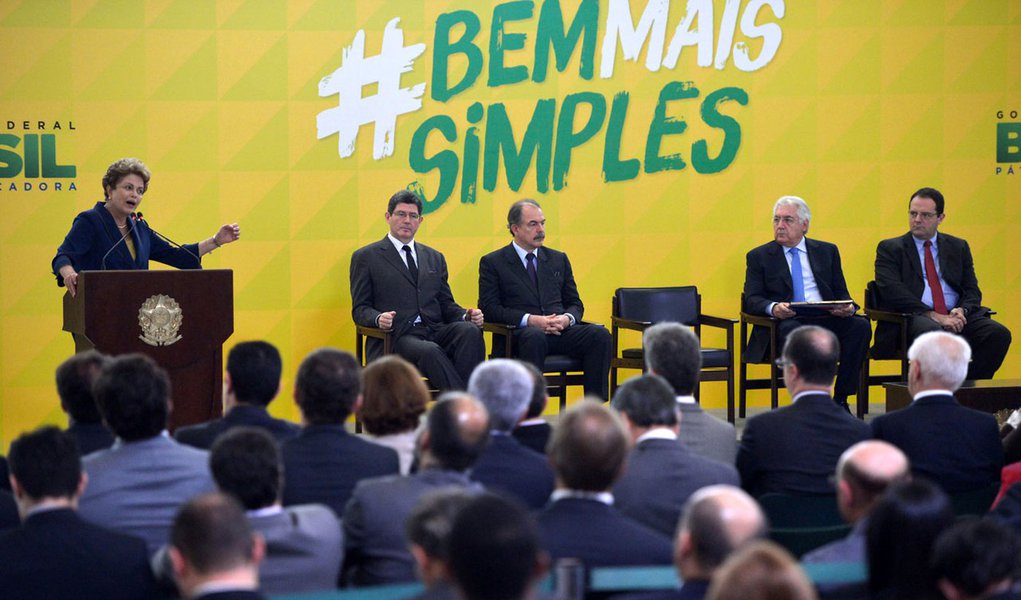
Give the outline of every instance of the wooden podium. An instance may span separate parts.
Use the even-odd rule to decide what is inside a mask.
[[[172,386],[171,429],[216,418],[222,414],[222,345],[233,332],[233,287],[231,270],[123,270],[119,271],[82,271],[79,276],[76,296],[65,293],[63,301],[64,315],[63,329],[73,334],[77,353],[93,348],[110,355],[141,353],[150,356],[168,372]]]

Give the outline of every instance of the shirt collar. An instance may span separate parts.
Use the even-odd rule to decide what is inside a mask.
[[[604,504],[608,506],[612,506],[614,502],[612,493],[608,492],[594,492],[578,490],[564,489],[557,489],[552,494],[550,500],[553,502],[563,499],[571,498],[576,499],[593,500]]]
[[[659,439],[676,440],[677,436],[673,431],[665,427],[654,427],[637,438],[636,445],[647,440]]]
[[[825,395],[829,395],[827,392],[818,390],[808,390],[797,393],[792,399],[792,403],[797,402],[801,398],[808,395],[817,395],[821,394]]]
[[[527,261],[526,256],[529,252],[517,245],[516,241],[512,241],[512,246],[522,262]],[[538,248],[537,248],[531,252],[538,258],[539,256]]]
[[[920,249],[923,247],[925,241],[931,241],[933,247],[937,247],[937,243],[938,231],[937,231],[930,240],[926,240],[918,238],[912,235],[912,238],[917,248]]]
[[[680,395],[675,397],[679,404],[697,404],[695,397],[692,395]]]
[[[937,389],[927,390],[919,392],[913,396],[913,400],[916,401],[922,398],[932,396],[940,396],[953,395],[953,391],[949,390]]]
[[[413,239],[406,244],[393,236],[391,233],[387,233],[387,237],[390,241],[395,247],[399,253],[403,251],[403,246],[407,245],[412,249],[413,254],[417,254],[415,244],[415,240]]]

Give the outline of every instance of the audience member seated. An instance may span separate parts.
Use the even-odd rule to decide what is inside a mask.
[[[82,461],[90,482],[80,500],[80,513],[86,520],[145,539],[151,554],[166,543],[175,512],[182,503],[195,495],[214,490],[214,485],[208,469],[208,452],[177,443],[165,432],[170,405],[170,383],[166,372],[149,357],[139,354],[130,354],[115,358],[102,370],[95,383],[94,394],[104,421],[117,438],[113,447],[90,454]]]
[[[913,599],[942,598],[938,590],[934,571],[930,565],[931,551],[939,534],[954,522],[954,513],[948,497],[937,485],[921,479],[892,484],[870,513],[866,535],[866,550],[868,565],[870,598]]]
[[[6,600],[56,598],[144,599],[152,597],[153,585],[145,542],[138,538],[111,531],[84,521],[75,513],[78,500],[88,481],[82,470],[77,444],[73,437],[55,427],[43,427],[31,433],[23,434],[12,443],[10,451],[11,477],[24,522],[21,528],[0,533],[0,593]]]
[[[695,491],[708,485],[719,484],[741,485],[735,466],[693,454],[683,443],[677,443],[678,428],[683,425],[673,390],[666,380],[656,375],[646,375],[628,380],[618,390],[613,399],[613,407],[620,413],[634,446],[630,454],[624,474],[613,487],[614,504],[623,514],[669,538],[675,534],[682,506]]]
[[[346,581],[355,586],[362,586],[415,581],[414,562],[405,533],[405,522],[420,498],[428,492],[440,488],[458,487],[481,492],[483,487],[469,479],[468,472],[481,454],[488,441],[488,418],[485,408],[475,399],[463,392],[446,392],[430,411],[425,428],[418,440],[418,472],[409,476],[396,475],[363,480],[358,484],[343,514],[344,546],[344,576]]]
[[[880,497],[891,484],[908,478],[910,467],[906,457],[900,450],[888,443],[874,439],[855,444],[842,454],[836,468],[837,507],[844,520],[853,526],[849,536],[811,551],[802,557],[802,563],[808,564],[831,563],[862,563],[866,560],[865,537],[868,521],[868,516]]]
[[[235,499],[226,494],[212,493],[197,497],[184,504],[174,520],[169,551],[177,583],[183,597],[188,600],[261,600],[266,597],[259,591],[259,577],[258,566],[264,554],[264,542],[259,534],[253,533],[242,508]]]
[[[59,365],[56,371],[56,386],[62,409],[69,416],[69,425],[67,430],[75,439],[83,456],[95,451],[108,448],[114,444],[114,437],[104,425],[93,395],[92,386],[99,373],[110,361],[109,357],[94,350],[89,350],[72,356]]]
[[[678,438],[695,454],[730,464],[734,463],[737,452],[737,440],[735,426],[704,411],[694,396],[694,392],[699,383],[702,365],[700,341],[691,329],[677,323],[664,322],[652,326],[645,330],[643,337],[643,353],[648,372],[663,377],[673,388],[684,421]]]
[[[908,389],[914,399],[908,407],[876,417],[871,423],[873,438],[887,441],[900,448],[908,457],[914,474],[922,476],[940,485],[949,493],[985,488],[999,481],[1003,458],[996,420],[992,415],[961,406],[952,395],[965,379],[971,354],[969,345],[962,337],[945,332],[929,332],[917,337],[909,349]]]
[[[423,494],[408,517],[405,530],[410,551],[415,561],[415,569],[419,579],[426,587],[425,591],[413,597],[413,600],[456,600],[455,592],[450,579],[448,544],[450,531],[456,514],[474,498],[475,494],[464,488],[453,487],[433,490]]]
[[[1021,579],[1021,542],[1011,529],[993,520],[988,519],[971,519],[955,523],[938,537],[932,553],[931,561],[939,589],[947,600],[1005,599],[1019,597],[1011,588]]]
[[[869,426],[851,415],[832,399],[829,391],[837,372],[839,344],[835,335],[829,330],[814,326],[801,326],[788,335],[782,355],[784,381],[793,401],[791,405],[749,418],[743,433],[737,457],[737,466],[743,486],[755,498],[771,491],[792,494],[830,494],[834,491],[828,481],[842,453],[853,444],[869,438]]]
[[[706,597],[711,600],[815,600],[817,595],[810,581],[793,557],[785,549],[771,541],[761,540],[752,542],[726,560],[716,573]]]
[[[237,427],[221,436],[213,446],[210,457],[210,468],[219,490],[234,497],[243,505],[250,527],[264,538],[265,556],[259,567],[260,590],[268,594],[291,594],[335,589],[343,554],[341,525],[333,511],[321,504],[307,504],[281,507],[282,466],[279,451],[273,438],[265,431],[257,428]]]
[[[362,372],[363,398],[358,415],[370,441],[393,449],[398,454],[401,474],[407,475],[410,471],[414,456],[416,429],[430,399],[430,395],[420,373],[411,363],[397,355],[390,355],[374,360]]]
[[[534,364],[527,362],[520,363],[529,371],[533,379],[533,390],[530,402],[524,419],[513,429],[512,434],[521,444],[544,455],[553,428],[542,416],[548,403],[547,381],[541,371]]]
[[[578,558],[586,567],[671,564],[672,552],[669,538],[621,514],[613,505],[612,487],[623,471],[628,454],[628,435],[617,415],[595,401],[585,400],[562,414],[549,445],[549,456],[556,475],[556,489],[551,498],[551,503],[539,514],[538,521],[545,548],[555,560],[563,558]]]
[[[297,436],[300,430],[299,426],[286,420],[273,418],[268,412],[267,407],[279,393],[282,368],[282,362],[278,349],[271,344],[262,340],[238,343],[230,351],[224,376],[224,418],[175,430],[174,436],[179,442],[203,449],[209,449],[218,437],[233,427],[242,426],[258,427],[267,431],[280,443]]]
[[[512,499],[489,494],[482,494],[472,500],[458,512],[454,519],[449,536],[448,547],[450,573],[461,598],[465,600],[523,600],[535,597],[537,584],[548,570],[549,560],[539,546],[539,539],[534,522],[525,509]]]
[[[359,364],[351,353],[329,348],[322,348],[311,353],[301,364],[296,375],[294,396],[301,413],[304,427],[298,437],[288,440],[282,447],[285,480],[283,494],[283,505],[319,503],[329,506],[339,518],[357,482],[362,479],[399,473],[399,459],[393,450],[364,440],[347,432],[344,423],[360,402]]]
[[[0,490],[0,531],[16,528],[21,524],[16,501],[12,493],[6,490]]]
[[[546,457],[522,445],[511,435],[511,431],[523,418],[526,413],[534,387],[532,376],[520,362],[509,359],[493,359],[480,364],[473,372],[469,380],[468,391],[486,407],[490,421],[490,442],[472,471],[472,479],[481,483],[488,489],[510,493],[532,509],[542,508],[549,499],[554,487],[554,478]]]

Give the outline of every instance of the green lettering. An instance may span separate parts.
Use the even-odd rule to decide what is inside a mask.
[[[598,29],[599,5],[598,0],[582,0],[569,31],[565,34],[563,16],[559,0],[547,0],[542,7],[536,34],[535,61],[533,72],[533,81],[540,82],[545,80],[548,68],[550,47],[556,58],[556,67],[559,72],[564,72],[579,40],[584,35],[579,67],[579,75],[587,81],[593,78],[596,37]]]
[[[716,158],[709,158],[708,153],[708,143],[704,140],[699,140],[692,145],[692,165],[697,173],[717,173],[728,167],[734,160],[741,143],[741,124],[733,118],[718,112],[719,105],[732,99],[745,107],[748,102],[748,96],[744,89],[733,87],[727,87],[715,91],[706,96],[701,106],[701,116],[704,122],[712,127],[723,130],[724,136],[723,144]]]
[[[21,171],[23,167],[23,161],[19,153],[0,147],[0,178],[9,178],[16,177]],[[17,148],[21,141],[18,136],[11,134],[0,134],[0,146],[4,146],[12,148]]]
[[[602,126],[606,115],[606,107],[605,98],[600,94],[593,92],[581,92],[568,95],[563,102],[557,124],[557,133],[556,148],[553,161],[553,182],[554,190],[559,190],[566,186],[566,176],[569,171],[573,149],[583,144],[594,136]],[[579,131],[575,132],[573,126],[578,106],[583,103],[591,106],[591,112],[588,120]]]
[[[436,196],[430,200],[426,196],[422,185],[416,181],[408,187],[416,191],[423,202],[423,214],[431,213],[443,205],[453,191],[459,168],[459,161],[456,152],[449,150],[443,150],[430,157],[425,157],[425,150],[428,137],[432,130],[438,130],[449,143],[457,140],[457,130],[454,121],[447,115],[436,115],[423,122],[413,135],[409,151],[409,166],[417,173],[426,173],[434,169],[440,170],[440,181]]]
[[[490,56],[488,86],[493,87],[521,82],[528,78],[528,70],[526,66],[520,65],[509,67],[505,67],[504,56],[505,51],[522,50],[527,36],[520,33],[505,33],[504,24],[509,21],[518,21],[532,18],[534,3],[530,0],[519,0],[498,5],[494,8],[490,36]]]
[[[473,85],[481,73],[483,65],[483,57],[480,49],[472,42],[480,30],[481,26],[479,19],[472,11],[462,10],[440,15],[437,19],[433,45],[433,63],[431,85],[430,84],[432,99],[444,102]],[[464,75],[456,85],[449,87],[448,75],[450,56],[462,53],[467,61]],[[459,39],[452,43],[449,38],[451,29],[458,24],[464,25],[465,30]]]
[[[42,134],[42,151],[41,155],[42,167],[42,176],[48,178],[72,178],[76,176],[76,167],[73,165],[58,165],[56,154],[56,136],[52,134]]]
[[[997,124],[997,163],[1008,163],[1021,162],[1021,123],[1013,122],[1002,122]]]
[[[488,191],[495,190],[499,167],[500,155],[503,154],[507,176],[508,185],[514,192],[518,190],[531,164],[532,156],[536,155],[536,184],[538,192],[545,193],[549,188],[549,177],[553,140],[553,123],[556,106],[554,99],[542,99],[537,102],[531,119],[522,140],[520,153],[518,151],[504,103],[498,103],[491,105],[488,110],[485,137],[484,172],[484,188]]]
[[[660,156],[660,149],[663,138],[667,135],[675,135],[683,133],[686,129],[687,125],[683,119],[677,119],[666,115],[668,101],[692,98],[699,96],[699,90],[690,82],[671,82],[662,88],[647,139],[645,159],[645,173],[653,173],[665,170],[680,170],[685,168],[686,164],[680,154]]]
[[[603,179],[607,182],[630,180],[636,177],[641,167],[639,159],[631,159],[624,161],[619,160],[622,135],[629,102],[629,93],[621,92],[614,96],[611,107],[607,128],[603,159]]]

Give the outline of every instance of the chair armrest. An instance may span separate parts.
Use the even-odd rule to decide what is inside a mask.
[[[356,342],[358,358],[360,361],[364,358],[362,355],[363,350],[361,336],[378,339],[383,342],[383,355],[387,355],[393,353],[393,339],[392,330],[383,330],[377,327],[360,325],[356,324]]]
[[[869,308],[864,311],[866,317],[872,320],[895,323],[900,323],[913,316],[907,313],[902,313]]]
[[[704,325],[732,330],[734,325],[739,321],[735,319],[726,318],[704,314],[699,314],[699,322]]]
[[[517,327],[519,326],[500,323],[491,322],[485,321],[482,327],[483,331],[500,335],[507,335],[512,331],[519,328]]]
[[[778,320],[776,318],[764,315],[758,315],[742,312],[740,314],[741,320],[754,325],[764,326],[770,328],[775,327]]]
[[[611,316],[611,322],[614,326],[626,329],[638,331],[643,331],[653,324],[647,321],[636,321],[616,316]]]

